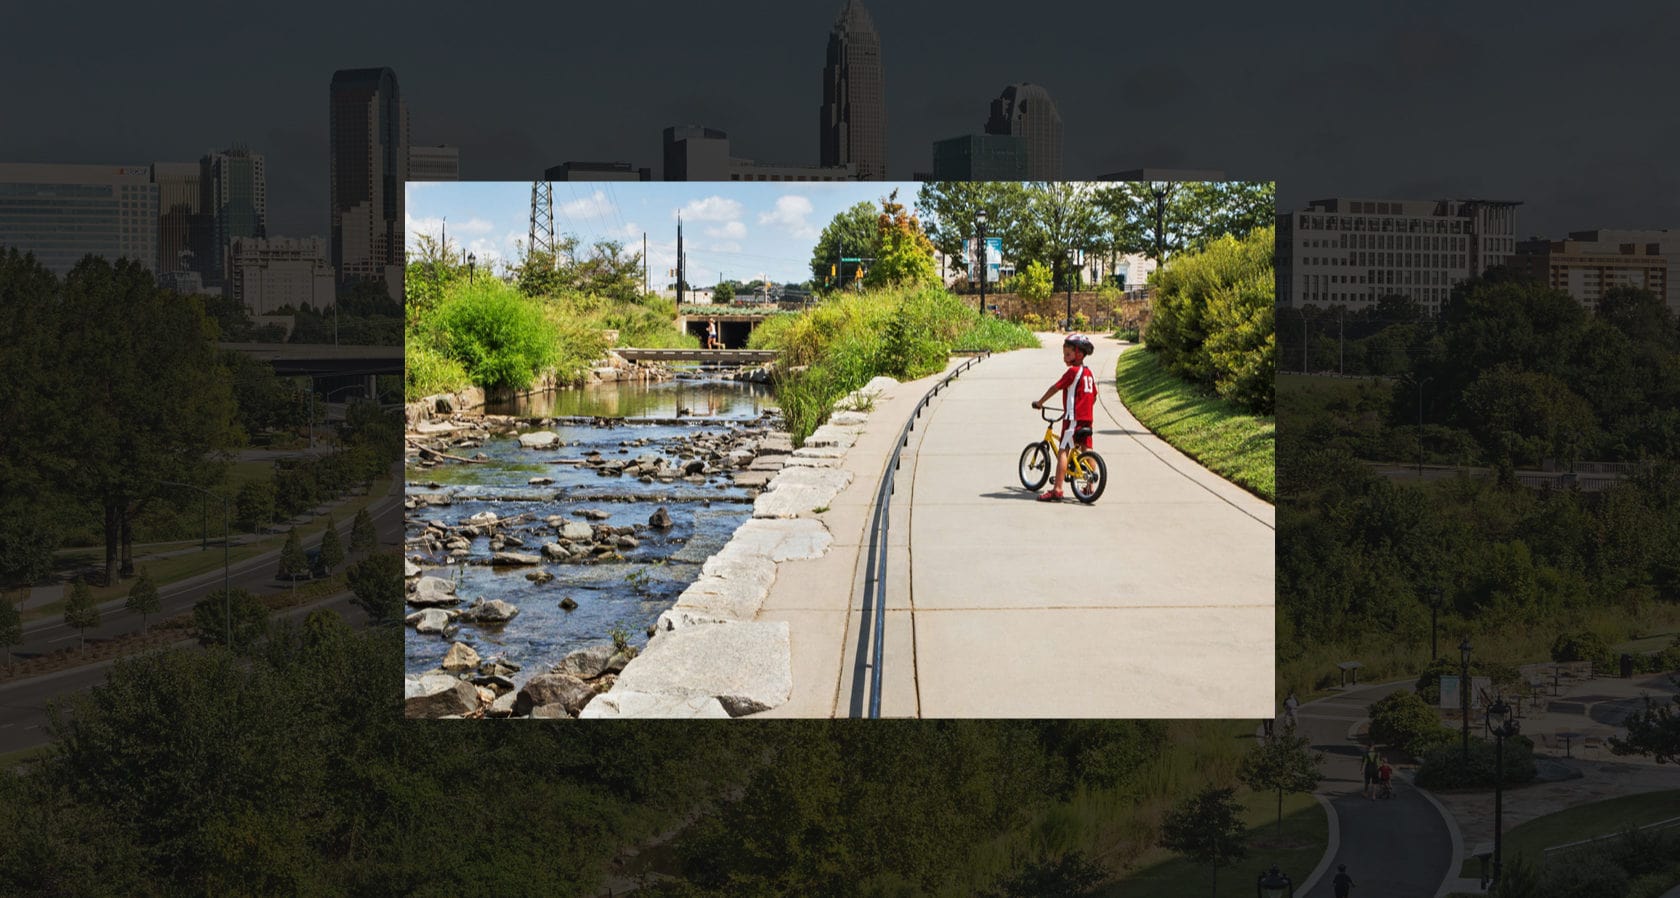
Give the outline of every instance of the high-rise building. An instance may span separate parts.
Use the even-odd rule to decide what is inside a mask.
[[[1061,116],[1046,90],[1041,86],[1030,83],[1009,84],[991,104],[990,115],[986,124],[986,133],[994,135],[1014,135],[1024,138],[1026,144],[1027,178],[1031,180],[1058,180],[1061,176],[1063,161],[1063,128]]]
[[[226,150],[209,152],[200,160],[201,207],[210,218],[211,234],[210,256],[199,270],[204,273],[206,282],[213,286],[226,285],[230,270],[229,257],[233,240],[244,237],[264,237],[267,233],[266,200],[266,181],[264,157],[243,147],[236,147]]]
[[[1277,282],[1282,306],[1344,306],[1356,310],[1370,307],[1385,296],[1403,296],[1413,300],[1428,316],[1437,314],[1455,284],[1506,262],[1515,253],[1515,202],[1479,200],[1391,201],[1336,198],[1312,201],[1304,211],[1279,214]]]
[[[933,170],[929,180],[946,181],[1018,181],[1028,178],[1028,162],[1025,138],[1017,135],[970,134],[933,142]]]
[[[205,212],[200,163],[159,163],[151,165],[151,181],[158,186],[159,204],[159,226],[157,270],[160,276],[171,273],[191,271],[202,274],[205,265],[209,263],[212,242],[211,217]]]
[[[604,162],[568,161],[559,165],[548,168],[544,174],[545,179],[551,181],[651,181],[651,168],[635,168],[630,162]]]
[[[823,166],[855,165],[861,180],[885,180],[887,176],[886,113],[880,42],[869,13],[859,1],[848,0],[829,35],[823,79],[820,139],[820,161]]]
[[[825,181],[858,180],[861,176],[856,164],[819,165],[765,162],[732,156],[727,132],[695,125],[666,127],[663,147],[664,181]]]
[[[0,164],[0,248],[14,248],[34,255],[40,263],[62,277],[88,254],[114,262],[121,258],[133,259],[155,273],[158,260],[159,186],[151,181],[150,166],[27,164]]]
[[[251,315],[260,316],[284,307],[296,309],[308,304],[318,311],[335,304],[335,280],[333,271],[326,259],[326,247],[319,237],[299,239],[237,237],[230,247],[231,297],[248,308]]]
[[[1517,243],[1517,254],[1510,261],[1511,265],[1526,271],[1554,288],[1568,293],[1590,310],[1595,310],[1606,292],[1621,286],[1647,290],[1662,298],[1671,309],[1680,313],[1680,285],[1675,284],[1677,258],[1680,254],[1680,230],[1608,230],[1572,231],[1565,241],[1534,239]]]
[[[409,167],[407,181],[459,181],[459,147],[439,145],[437,146],[411,146],[408,151]]]
[[[330,88],[330,154],[331,263],[339,278],[346,282],[383,278],[392,297],[401,297],[404,259],[405,183],[408,173],[409,123],[394,72],[387,67],[335,71]]]

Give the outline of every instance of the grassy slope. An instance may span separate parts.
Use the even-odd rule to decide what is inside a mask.
[[[1116,378],[1120,398],[1146,428],[1215,473],[1270,502],[1275,502],[1275,419],[1250,415],[1228,402],[1206,395],[1160,368],[1153,354],[1139,346],[1123,352],[1117,365]]]

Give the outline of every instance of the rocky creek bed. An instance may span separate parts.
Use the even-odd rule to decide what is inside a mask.
[[[410,716],[509,716],[533,707],[569,704],[565,696],[539,694],[533,705],[515,705],[530,684],[538,693],[560,671],[598,691],[610,687],[617,670],[645,644],[653,623],[752,514],[752,502],[793,447],[756,395],[737,416],[695,416],[680,405],[646,410],[668,414],[628,420],[603,416],[526,417],[454,414],[409,423],[405,555],[408,561],[407,669]]]

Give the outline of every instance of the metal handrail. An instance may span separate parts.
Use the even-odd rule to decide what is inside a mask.
[[[895,475],[901,463],[901,456],[917,419],[935,396],[962,373],[990,356],[991,350],[953,350],[952,354],[973,352],[977,353],[949,373],[925,393],[903,426],[889,463],[884,469],[877,495],[872,523],[863,608],[874,613],[868,706],[868,718],[880,718],[884,643],[885,603],[885,586],[887,571],[887,540],[890,512],[890,499],[895,489]]]

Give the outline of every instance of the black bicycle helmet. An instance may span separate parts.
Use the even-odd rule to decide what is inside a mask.
[[[1070,346],[1079,350],[1084,356],[1088,357],[1094,353],[1094,346],[1091,340],[1087,337],[1078,333],[1070,333],[1064,340],[1064,346]]]

